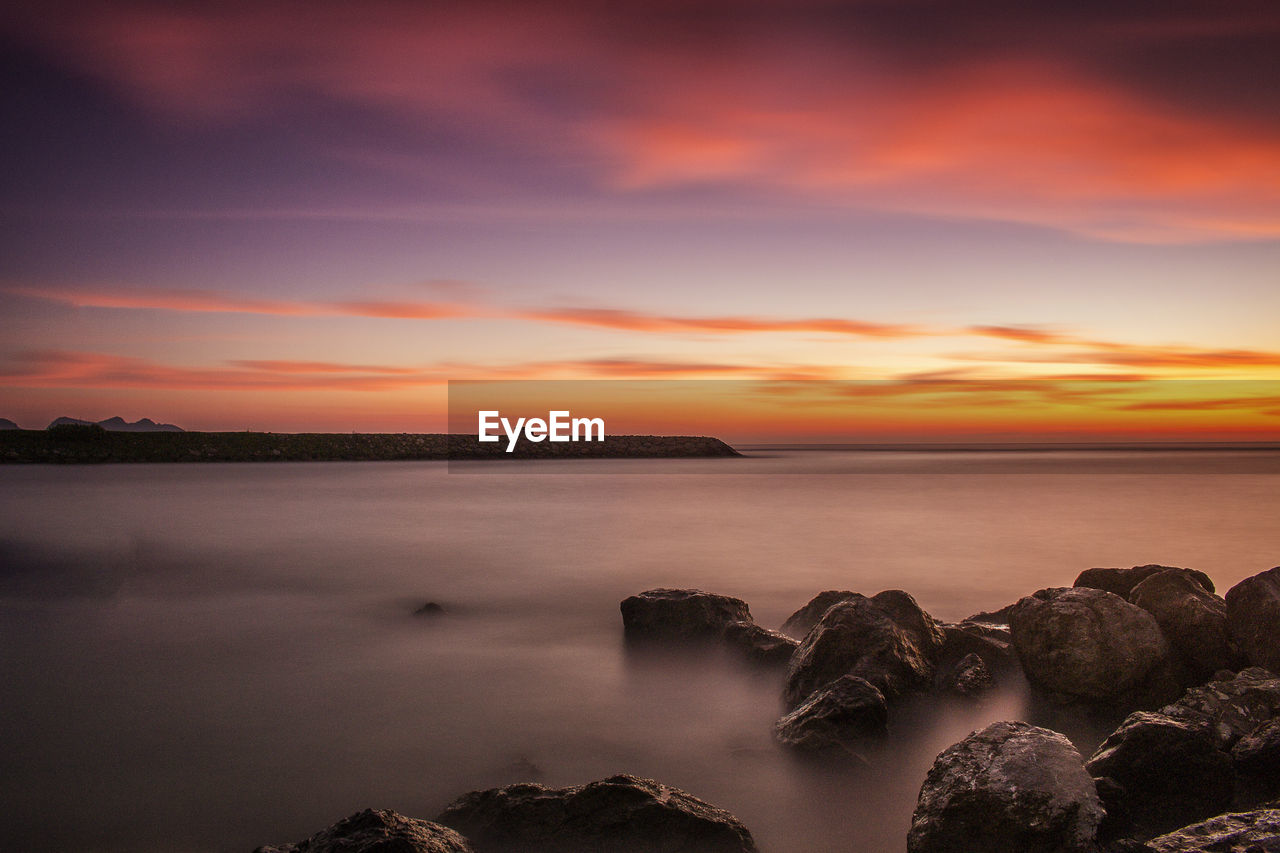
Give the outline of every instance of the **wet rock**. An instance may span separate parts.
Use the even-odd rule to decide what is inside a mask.
[[[845,675],[811,694],[805,702],[777,722],[775,729],[778,740],[787,745],[807,750],[831,750],[852,748],[861,738],[886,734],[888,706],[884,696],[874,685],[860,677]]]
[[[756,848],[749,831],[731,814],[679,790],[648,779],[621,775],[580,786],[556,789],[532,783],[468,793],[451,804],[436,820],[463,833],[480,853],[660,853],[755,853]]]
[[[858,594],[850,591],[825,591],[818,594],[805,605],[790,616],[782,625],[780,631],[798,640],[802,640],[832,605],[854,597]]]
[[[1175,702],[1161,709],[1162,714],[1201,727],[1210,734],[1221,749],[1230,750],[1242,738],[1258,729],[1262,724],[1280,715],[1280,679],[1265,669],[1250,667],[1237,674],[1221,673],[1208,683],[1188,690]]]
[[[747,603],[739,599],[692,589],[654,589],[626,598],[620,605],[626,637],[631,640],[674,641],[680,642],[716,640],[723,636],[725,629],[733,622],[753,622]]]
[[[1016,606],[1015,602],[995,611],[983,611],[972,615],[963,620],[964,623],[978,623],[992,625],[1008,625],[1011,617],[1012,611]]]
[[[725,627],[723,638],[727,646],[740,652],[749,660],[756,663],[771,665],[775,664],[784,665],[789,661],[798,644],[796,640],[784,634],[764,628],[753,622],[733,622]]]
[[[1013,612],[1011,623],[1012,643],[1029,681],[1055,702],[1084,704],[1115,710],[1155,707],[1177,695],[1178,686],[1173,674],[1170,647],[1150,613],[1111,593],[1090,587],[1045,589],[1021,600]]]
[[[1234,773],[1230,757],[1219,748],[1208,732],[1196,726],[1158,713],[1138,712],[1132,714],[1104,741],[1086,765],[1091,775],[1113,779],[1123,790],[1123,805],[1131,820],[1134,836],[1147,837],[1174,829],[1190,820],[1198,820],[1221,812],[1230,806],[1234,790]]]
[[[1204,573],[1197,570],[1151,564],[1127,569],[1121,568],[1093,568],[1085,570],[1078,576],[1073,585],[1077,588],[1092,588],[1104,590],[1128,599],[1134,587],[1154,574],[1165,571],[1174,571],[1186,574],[1209,593],[1216,591],[1212,580]]]
[[[1202,684],[1219,670],[1237,668],[1240,659],[1228,625],[1226,600],[1209,592],[1186,572],[1170,570],[1152,574],[1134,587],[1128,598],[1131,602],[1152,614],[1171,646],[1190,684]]]
[[[872,684],[890,701],[906,692],[930,686],[934,675],[934,659],[945,639],[938,625],[905,592],[891,591],[869,598],[859,595],[831,606],[801,643],[791,659],[784,698],[788,708],[794,709],[816,690],[847,674],[862,677]]]
[[[443,615],[446,609],[440,604],[434,601],[428,601],[418,608],[414,610],[414,615],[418,616],[431,617]]]
[[[1280,717],[1275,717],[1236,742],[1230,753],[1237,771],[1236,807],[1253,807],[1280,796]]]
[[[908,838],[908,853],[1094,853],[1097,832],[1104,815],[1093,780],[1086,771],[1081,756],[1063,735],[1020,722],[996,722],[943,751],[934,762],[921,789]]]
[[[1276,783],[1276,787],[1280,789],[1280,715],[1258,726],[1254,731],[1238,740],[1231,750],[1231,757],[1241,771],[1246,773],[1269,776]]]
[[[1128,802],[1128,793],[1124,787],[1109,777],[1094,777],[1094,784],[1106,816],[1099,827],[1099,838],[1106,840],[1129,840],[1120,838],[1129,834],[1133,823]]]
[[[972,622],[967,620],[963,622],[943,625],[944,643],[938,654],[939,669],[953,666],[970,654],[977,655],[994,676],[1016,669],[1019,665],[1012,644],[1010,629],[992,623]]]
[[[343,820],[300,842],[276,846],[272,845],[256,848],[255,853],[475,853],[466,839],[453,830],[435,823],[409,818],[389,810],[366,809]]]
[[[1153,839],[1148,844],[1156,853],[1275,853],[1280,850],[1280,809],[1268,808],[1248,812],[1224,814]]]
[[[1280,566],[1243,580],[1228,591],[1225,597],[1230,629],[1242,652],[1251,664],[1280,674]]]
[[[952,665],[939,667],[935,679],[935,687],[942,691],[968,697],[978,696],[996,687],[995,678],[981,657],[971,652]]]

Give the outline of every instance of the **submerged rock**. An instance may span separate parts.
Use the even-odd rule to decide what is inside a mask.
[[[620,605],[626,637],[631,640],[680,641],[709,641],[721,638],[729,625],[736,622],[753,622],[747,603],[738,598],[706,592],[696,589],[671,589],[661,588],[647,591],[623,600]]]
[[[753,622],[733,622],[725,627],[723,638],[727,646],[740,652],[750,661],[763,664],[787,664],[798,645],[796,640],[784,634],[764,628]]]
[[[1105,816],[1095,787],[1078,752],[1063,735],[1020,722],[996,722],[943,751],[934,762],[921,789],[908,838],[908,853],[1095,853],[1098,827]]]
[[[1266,808],[1248,812],[1224,814],[1152,839],[1148,847],[1157,853],[1273,853],[1280,850],[1280,808]]]
[[[465,834],[480,853],[712,853],[755,853],[756,848],[749,831],[733,815],[682,791],[648,779],[623,774],[580,786],[556,789],[534,784],[521,784],[466,794],[450,805],[436,820]]]
[[[949,666],[940,666],[935,679],[935,687],[943,691],[969,697],[978,696],[996,687],[996,681],[990,670],[979,655],[971,653]]]
[[[859,676],[845,675],[811,694],[805,702],[777,722],[775,729],[778,740],[788,746],[817,751],[852,748],[861,738],[886,734],[888,707],[884,696],[874,685]]]
[[[1201,684],[1219,670],[1236,668],[1239,657],[1228,625],[1226,601],[1207,590],[1187,573],[1175,569],[1152,574],[1134,587],[1129,597],[1131,602],[1152,614],[1175,653],[1189,684]]]
[[[1092,775],[1112,779],[1123,789],[1123,794],[1111,797],[1112,801],[1121,803],[1132,822],[1131,834],[1149,837],[1221,812],[1230,806],[1234,790],[1234,774],[1231,759],[1204,729],[1158,713],[1137,712],[1132,714],[1104,741],[1085,766]]]
[[[831,606],[805,638],[791,659],[784,699],[788,708],[795,709],[813,692],[847,674],[864,678],[873,685],[890,701],[903,693],[930,686],[934,675],[934,660],[945,639],[942,631],[929,615],[919,608],[909,594],[901,591],[885,591],[869,599],[860,594]]]
[[[390,810],[365,809],[301,841],[293,844],[261,846],[254,853],[475,853],[467,840],[453,830],[435,823],[409,818]]]
[[[1121,710],[1155,707],[1177,695],[1179,689],[1173,674],[1169,645],[1152,615],[1112,593],[1091,587],[1045,589],[1021,600],[1013,612],[1011,623],[1012,643],[1029,681],[1057,702],[1083,704]]]
[[[1280,673],[1280,566],[1241,581],[1227,592],[1225,598],[1230,629],[1241,650],[1251,664],[1265,668],[1275,673]]]
[[[1092,588],[1104,590],[1128,599],[1134,587],[1154,574],[1166,571],[1173,571],[1185,574],[1209,593],[1216,592],[1213,582],[1205,573],[1191,569],[1150,564],[1127,569],[1121,568],[1094,568],[1085,570],[1078,576],[1073,585],[1077,588]]]
[[[968,696],[978,695],[994,687],[1001,676],[1014,670],[1019,665],[1011,644],[1011,635],[1008,629],[992,623],[966,621],[941,625],[946,639],[938,654],[934,685],[936,689]]]
[[[836,591],[831,590],[821,592],[789,617],[782,625],[780,631],[798,640],[802,640],[832,605],[854,597],[858,594],[850,591]]]
[[[429,601],[414,610],[414,615],[428,617],[439,616],[445,614],[445,608],[440,604],[434,601]]]

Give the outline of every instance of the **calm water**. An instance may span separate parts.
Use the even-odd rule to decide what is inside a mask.
[[[819,590],[904,588],[943,620],[1003,605],[1042,586],[1069,585],[1081,568],[1155,563],[1199,567],[1225,588],[1280,561],[1276,454],[879,454],[806,451],[729,460],[605,463],[516,463],[470,475],[433,463],[342,463],[0,468],[0,811],[8,820],[4,849],[82,851],[247,851],[258,844],[296,840],[362,807],[387,807],[428,819],[465,790],[533,779],[565,786],[624,771],[660,779],[737,813],[768,853],[901,850],[918,786],[937,751],[990,721],[1027,715],[1017,684],[981,703],[908,707],[895,714],[895,737],[862,767],[800,761],[771,742],[782,677],[712,658],[637,659],[623,648],[617,604],[625,596],[654,586],[697,586],[746,598],[759,622],[774,627]],[[409,614],[426,599],[444,603],[450,614],[429,622]]]

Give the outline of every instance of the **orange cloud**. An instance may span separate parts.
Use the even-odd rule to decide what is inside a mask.
[[[1156,242],[1280,236],[1280,175],[1270,164],[1280,161],[1280,133],[1264,127],[1184,114],[1134,97],[1107,83],[1045,63],[1000,60],[877,80],[876,87],[814,87],[783,107],[720,79],[704,77],[672,98],[648,102],[648,112],[599,121],[596,131],[600,143],[614,152],[619,187],[637,189],[707,182],[779,188],[863,208],[1020,222],[1061,228],[1095,237]]]
[[[855,4],[768,4],[749,17],[729,3],[647,4],[639,15],[624,4],[427,4],[368,2],[355,7],[277,2],[173,8],[158,3],[84,3],[60,8],[60,15],[12,13],[16,29],[165,117],[230,122],[250,120],[299,97],[445,123],[503,146],[517,142],[534,155],[590,165],[600,182],[622,192],[713,182],[776,201],[776,192],[858,208],[1036,224],[1108,239],[1158,241],[1274,238],[1280,234],[1280,134],[1268,105],[1240,111],[1196,109],[1177,99],[1185,74],[1165,73],[1155,96],[1122,77],[1109,61],[1140,43],[1168,47],[1189,38],[1243,38],[1276,31],[1276,13],[1256,4],[1239,10],[1212,3],[1190,10],[1088,9],[1072,15],[1030,5],[994,16],[960,15],[947,3],[907,4],[911,14],[966,24],[969,29],[943,44],[931,28],[888,35],[907,20],[882,3],[863,21]],[[372,159],[396,160],[395,152],[377,152]]]

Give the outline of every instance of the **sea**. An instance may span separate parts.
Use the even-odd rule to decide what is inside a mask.
[[[751,447],[739,459],[593,460],[474,463],[407,462],[0,466],[0,809],[7,823],[0,849],[16,851],[238,851],[295,841],[367,806],[429,819],[466,791],[526,781],[564,787],[627,772],[679,787],[740,817],[765,853],[902,852],[919,786],[938,752],[994,720],[1019,719],[1066,728],[1086,757],[1105,732],[1092,724],[1047,719],[1015,679],[980,700],[917,698],[892,710],[889,737],[854,755],[817,759],[795,754],[774,741],[784,672],[751,667],[730,656],[680,649],[644,654],[625,645],[618,602],[647,588],[694,587],[744,598],[758,623],[774,628],[821,590],[905,590],[940,621],[999,608],[1044,587],[1069,586],[1083,568],[1157,563],[1203,569],[1221,591],[1280,562],[1280,451],[1262,448],[882,449]],[[414,614],[426,601],[441,604],[441,614]]]

